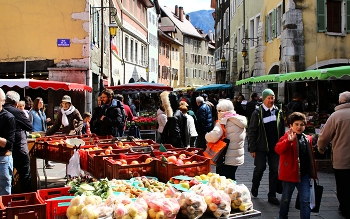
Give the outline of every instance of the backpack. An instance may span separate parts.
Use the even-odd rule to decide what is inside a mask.
[[[114,99],[113,99],[115,107],[116,108],[118,113],[117,118],[116,118],[119,124],[118,123],[118,127],[124,127],[126,120],[127,117],[126,114],[123,103],[121,101]]]

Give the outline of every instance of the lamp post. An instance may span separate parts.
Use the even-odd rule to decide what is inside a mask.
[[[243,38],[241,41],[241,42],[243,45],[243,47],[241,51],[242,57],[246,58],[244,57],[246,57],[248,53],[246,45],[247,45],[247,41],[252,40],[253,40],[254,43],[255,41],[257,45],[258,43],[258,38]]]

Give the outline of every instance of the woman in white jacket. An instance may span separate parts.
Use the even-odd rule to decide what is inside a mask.
[[[183,105],[180,105],[179,109],[187,119],[187,123],[186,138],[186,147],[195,147],[195,142],[198,136],[198,134],[195,127],[195,123],[193,117],[187,113],[188,111],[188,110],[187,106]]]
[[[218,141],[223,135],[223,131],[221,127],[221,123],[225,126],[226,130],[226,138],[230,140],[230,141],[225,157],[225,164],[216,166],[216,173],[231,179],[235,180],[235,173],[238,167],[244,163],[244,142],[246,135],[246,128],[247,122],[246,117],[236,114],[234,107],[231,101],[226,99],[219,101],[217,106],[218,120],[214,128],[211,132],[207,133],[205,137],[207,141],[214,143]]]
[[[159,135],[158,140],[158,142],[161,142],[161,139],[164,128],[167,122],[167,115],[165,114],[164,107],[161,105],[159,109],[157,110],[157,114],[158,130]]]

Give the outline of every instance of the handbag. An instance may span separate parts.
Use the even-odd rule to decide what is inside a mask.
[[[221,127],[223,131],[223,135],[221,137],[217,142],[213,143],[208,142],[206,150],[203,152],[204,156],[211,159],[211,164],[220,165],[226,164],[225,163],[225,157],[230,140],[226,138],[226,129],[224,125],[222,124],[221,123]]]
[[[314,179],[313,183],[310,183],[314,185],[312,186],[311,184],[310,189],[310,197],[311,195],[312,196],[312,192],[314,195],[314,199],[315,203],[313,203],[312,202],[312,197],[311,197],[310,198],[310,208],[312,204],[314,204],[314,206],[315,207],[311,208],[311,212],[318,213],[320,208],[321,201],[323,192],[323,186],[319,185],[317,181]],[[295,208],[300,210],[300,206],[299,195],[298,193],[297,198],[295,204]]]

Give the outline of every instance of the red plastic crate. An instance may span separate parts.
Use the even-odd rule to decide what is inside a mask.
[[[155,176],[157,171],[156,169],[157,167],[156,159],[152,158],[154,160],[149,163],[144,163],[147,158],[151,158],[152,157],[150,155],[130,154],[125,155],[128,157],[124,160],[126,160],[128,164],[126,165],[120,165],[114,162],[117,159],[109,158],[104,159],[104,165],[105,175],[109,180],[114,179],[128,179],[139,176]],[[133,161],[137,161],[140,163],[138,164],[129,164]]]
[[[35,191],[30,193],[26,193],[0,196],[2,216],[5,211],[6,219],[46,219],[46,203],[42,202]]]
[[[37,191],[39,197],[43,203],[47,203],[46,204],[47,219],[60,219],[67,218],[66,213],[68,206],[59,206],[59,203],[70,202],[71,199],[53,200],[48,200],[50,199],[63,196],[74,196],[68,192],[71,187],[63,187],[61,188],[42,189]]]
[[[104,169],[103,158],[105,157],[109,157],[118,158],[120,159],[123,154],[129,152],[129,149],[120,150],[119,148],[119,154],[101,155],[97,155],[95,154],[100,154],[100,153],[105,151],[103,150],[89,151],[88,154],[87,159],[88,157],[88,172],[92,175],[98,179],[103,178],[104,178]]]
[[[202,156],[195,155],[187,159],[183,159],[184,163],[188,162],[186,161],[192,161],[190,162],[196,161],[196,163],[188,164],[186,164],[179,166],[175,164],[169,164],[166,162],[161,161],[161,159],[157,159],[157,172],[156,176],[160,182],[168,182],[171,177],[179,175],[186,175],[192,177],[197,176],[195,175],[208,174],[211,170],[210,161],[211,160],[207,158]]]
[[[146,146],[141,144],[143,143],[148,143],[146,144],[151,145],[156,144],[156,142],[150,139],[142,139],[140,140],[134,140],[134,142],[135,142],[137,146]]]
[[[204,156],[203,153],[205,150],[201,148],[197,148],[189,147],[191,148],[186,148],[186,151],[192,153],[193,155],[197,155]]]

